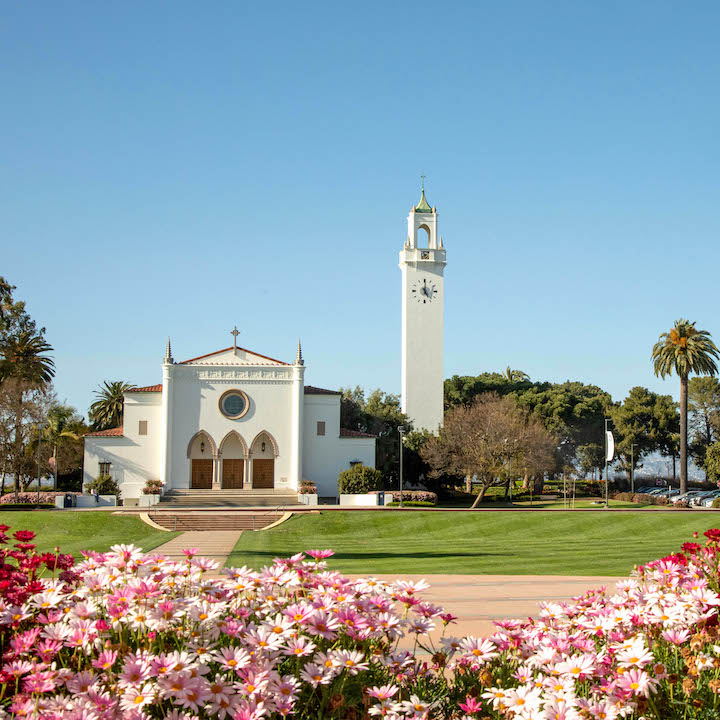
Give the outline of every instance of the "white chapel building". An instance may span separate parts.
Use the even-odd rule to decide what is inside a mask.
[[[174,362],[169,341],[162,365],[162,383],[125,392],[123,427],[85,435],[84,485],[103,473],[109,474],[119,483],[125,504],[136,504],[148,479],[161,480],[165,490],[240,490],[268,492],[296,492],[303,480],[315,482],[319,497],[336,498],[338,474],[357,463],[375,467],[375,436],[340,428],[340,392],[304,385],[305,367],[299,342],[295,363],[287,363],[235,346],[181,362]]]

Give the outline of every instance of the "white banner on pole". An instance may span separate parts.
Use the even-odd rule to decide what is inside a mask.
[[[614,441],[614,437],[611,431],[606,431],[606,461],[611,462],[614,457],[615,446]]]

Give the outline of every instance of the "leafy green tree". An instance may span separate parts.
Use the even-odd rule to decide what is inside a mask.
[[[642,467],[642,458],[654,452],[667,450],[679,425],[679,418],[676,404],[670,395],[662,396],[643,387],[638,386],[631,389],[627,397],[621,405],[614,406],[610,411],[615,439],[616,453],[629,480],[637,467]]]
[[[495,372],[489,373],[483,373],[477,376],[454,376],[444,381],[444,405],[446,410],[459,405],[469,406],[477,396],[489,392],[493,392],[502,396],[529,388],[533,384],[526,378],[508,379],[507,370],[505,374]],[[513,373],[522,371],[509,371]]]
[[[600,470],[603,467],[605,455],[604,446],[597,443],[590,443],[578,446],[576,453],[581,471],[586,475],[590,474],[594,475],[596,469]]]
[[[47,416],[47,425],[44,431],[44,442],[48,443],[53,449],[53,460],[51,468],[53,472],[53,490],[57,489],[57,482],[61,467],[60,453],[65,447],[77,458],[78,450],[80,455],[80,467],[82,463],[82,456],[81,439],[87,429],[83,420],[79,416],[74,408],[68,405],[56,403],[49,410]],[[68,467],[63,469],[69,470],[76,469],[67,463]],[[62,456],[65,465],[65,452]],[[66,454],[70,458],[70,452]]]
[[[105,381],[98,391],[93,392],[98,399],[90,407],[89,413],[92,429],[98,431],[110,429],[121,426],[123,422],[123,413],[124,393],[134,387],[130,384],[123,381]]]
[[[709,446],[718,439],[720,428],[720,383],[716,377],[694,377],[689,379],[688,388],[689,432],[692,432],[689,451],[698,466],[704,468],[706,451]],[[705,469],[706,479],[709,477],[706,469]]]
[[[557,467],[555,471],[560,472],[565,465],[578,463],[577,450],[582,445],[597,444],[599,439],[604,438],[604,422],[612,403],[612,397],[599,387],[576,382],[568,381],[560,384],[536,383],[524,390],[513,392],[519,406],[541,420],[548,431],[558,439]]]
[[[389,487],[397,487],[399,482],[399,451],[400,435],[398,428],[402,426],[409,432],[412,426],[408,418],[401,410],[399,396],[384,392],[379,389],[374,390],[367,397],[363,388],[357,387],[353,390],[345,389],[341,400],[341,427],[371,434],[377,436],[376,449],[376,466],[382,473]],[[408,461],[412,454],[406,450],[403,461]],[[406,478],[412,477],[406,473]]]
[[[706,454],[706,462],[705,467],[707,471],[709,478],[714,481],[720,481],[720,441],[717,441],[708,446]]]
[[[681,471],[680,486],[681,493],[687,492],[688,420],[688,380],[690,374],[703,375],[717,375],[717,366],[715,361],[720,355],[719,351],[712,340],[709,332],[695,329],[695,323],[681,318],[670,331],[661,334],[652,351],[653,368],[656,375],[663,378],[674,373],[679,376],[681,385],[680,400],[680,467]]]

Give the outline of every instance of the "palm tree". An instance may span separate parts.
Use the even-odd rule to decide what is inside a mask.
[[[523,371],[516,369],[511,369],[509,365],[505,371],[504,375],[505,381],[514,383],[517,382],[522,382],[530,379],[529,375]]]
[[[50,409],[47,416],[48,423],[44,430],[44,434],[46,442],[53,446],[54,468],[54,477],[53,490],[57,490],[57,482],[59,467],[58,449],[60,441],[65,438],[75,441],[80,441],[80,435],[78,432],[78,427],[81,422],[77,416],[74,408],[67,405],[57,404]]]
[[[98,399],[91,405],[89,414],[93,430],[104,430],[121,426],[123,421],[123,394],[135,386],[122,381],[106,381],[94,394]]]
[[[15,410],[14,425],[14,439],[12,452],[14,480],[16,499],[19,489],[21,471],[23,398],[25,391],[46,387],[51,381],[55,373],[53,359],[46,354],[54,350],[41,334],[23,330],[17,334],[6,336],[0,343],[0,385],[12,379],[13,406]]]
[[[54,351],[41,334],[34,334],[28,331],[23,331],[18,334],[6,338],[0,344],[0,384],[10,377],[29,384],[33,387],[44,386],[51,382],[55,374],[54,365],[54,360],[45,354]]]
[[[702,375],[715,375],[718,369],[714,359],[720,356],[718,349],[712,340],[709,332],[695,329],[695,323],[684,319],[679,319],[669,333],[662,333],[653,348],[652,355],[655,375],[664,379],[666,375],[677,374],[681,382],[680,407],[680,462],[681,466],[680,489],[681,493],[687,492],[687,429],[688,407],[688,378],[691,373]]]

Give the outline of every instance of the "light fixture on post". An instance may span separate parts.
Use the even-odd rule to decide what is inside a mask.
[[[40,469],[41,455],[41,445],[42,433],[47,425],[46,423],[39,423],[37,427],[38,435],[37,464],[37,505],[40,506],[41,471]],[[17,485],[17,478],[16,483]]]
[[[399,426],[398,430],[400,438],[399,455],[399,479],[400,497],[400,501],[399,505],[401,509],[403,506],[403,456],[404,434],[407,429],[403,426]]]

